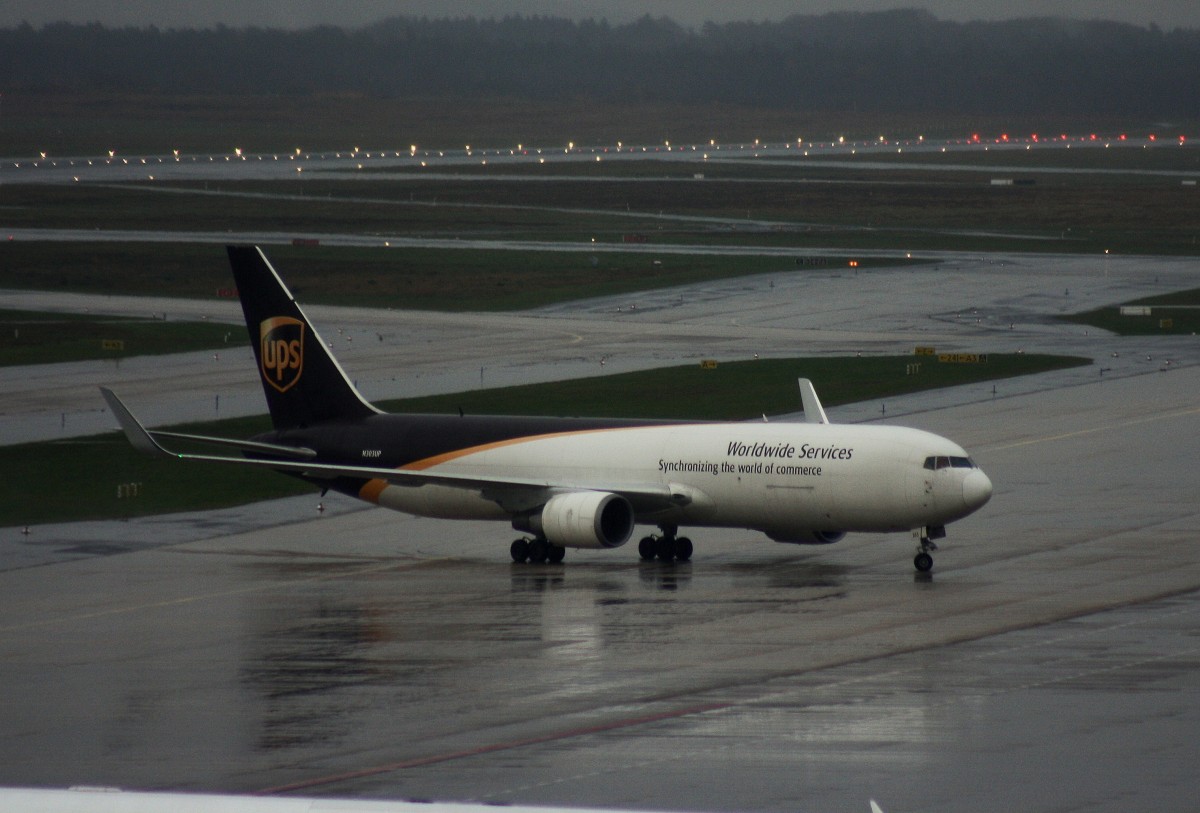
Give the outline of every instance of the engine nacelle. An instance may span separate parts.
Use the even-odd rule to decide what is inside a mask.
[[[634,526],[634,511],[628,500],[616,494],[593,491],[581,491],[554,495],[538,513],[528,518],[528,529],[545,537],[549,542],[563,547],[586,548],[616,548],[626,543],[632,534]]]
[[[768,537],[777,542],[794,544],[815,545],[833,544],[844,538],[847,533],[840,531],[780,531],[766,530]]]

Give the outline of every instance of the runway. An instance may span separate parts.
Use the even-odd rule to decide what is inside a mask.
[[[947,352],[1051,352],[1093,357],[1093,366],[830,409],[833,421],[888,421],[931,430],[964,444],[996,485],[990,504],[950,529],[931,578],[914,576],[909,537],[854,535],[831,547],[780,546],[750,532],[690,530],[697,552],[690,564],[640,563],[635,550],[569,551],[565,566],[511,564],[507,526],[418,519],[332,497],[306,497],[221,511],[137,520],[0,529],[0,785],[115,785],[129,788],[449,800],[690,811],[867,811],[870,797],[892,811],[1193,811],[1200,717],[1200,468],[1200,346],[1194,336],[1122,338],[1053,320],[1053,316],[1200,285],[1195,259],[950,253],[928,266],[863,270],[781,264],[779,273],[502,314],[450,314],[307,307],[349,374],[371,400],[682,364],[705,358],[908,353],[919,343]],[[0,443],[77,437],[113,427],[95,387],[109,384],[151,425],[263,411],[249,348],[158,358],[0,369]],[[7,307],[226,321],[241,328],[236,303],[2,292]],[[49,182],[68,182],[74,166],[20,168]],[[133,178],[146,170],[124,164],[97,170],[107,181]]]

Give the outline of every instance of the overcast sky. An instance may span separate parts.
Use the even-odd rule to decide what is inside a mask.
[[[1200,3],[1196,0],[752,0],[748,3],[713,0],[361,0],[333,4],[327,0],[50,0],[1,0],[0,27],[11,27],[25,21],[36,26],[55,21],[100,22],[110,26],[209,27],[219,23],[234,27],[250,25],[295,28],[325,23],[354,28],[393,15],[502,17],[507,14],[549,14],[574,18],[593,18],[621,22],[647,14],[670,17],[689,26],[709,21],[780,19],[791,14],[852,10],[872,11],[903,7],[924,7],[943,19],[960,20],[1047,16],[1116,20],[1141,25],[1155,24],[1164,29],[1180,27],[1200,29]]]

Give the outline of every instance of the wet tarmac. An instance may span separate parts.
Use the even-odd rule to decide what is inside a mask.
[[[663,810],[862,811],[873,797],[888,810],[1192,810],[1200,703],[1200,517],[1198,367],[1040,390],[993,402],[956,403],[953,394],[919,396],[907,419],[962,441],[998,485],[996,496],[980,513],[951,527],[931,579],[914,575],[907,537],[857,535],[822,549],[777,545],[747,532],[695,531],[697,557],[687,565],[640,564],[633,550],[570,552],[565,566],[512,565],[504,525],[440,522],[342,504],[318,517],[311,498],[272,503],[267,515],[233,511],[208,524],[151,520],[94,526],[39,526],[26,537],[3,531],[5,562],[24,549],[24,565],[0,572],[0,657],[6,701],[0,714],[0,784],[70,785],[554,804]]]

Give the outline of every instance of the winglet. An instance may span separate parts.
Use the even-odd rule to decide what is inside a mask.
[[[828,424],[829,421],[818,398],[811,380],[801,377],[798,381],[801,394],[802,404],[806,422],[813,423]]]
[[[116,395],[113,391],[105,387],[99,387],[100,391],[132,446],[139,451],[150,455],[171,457],[173,455],[153,439],[149,433]]]

